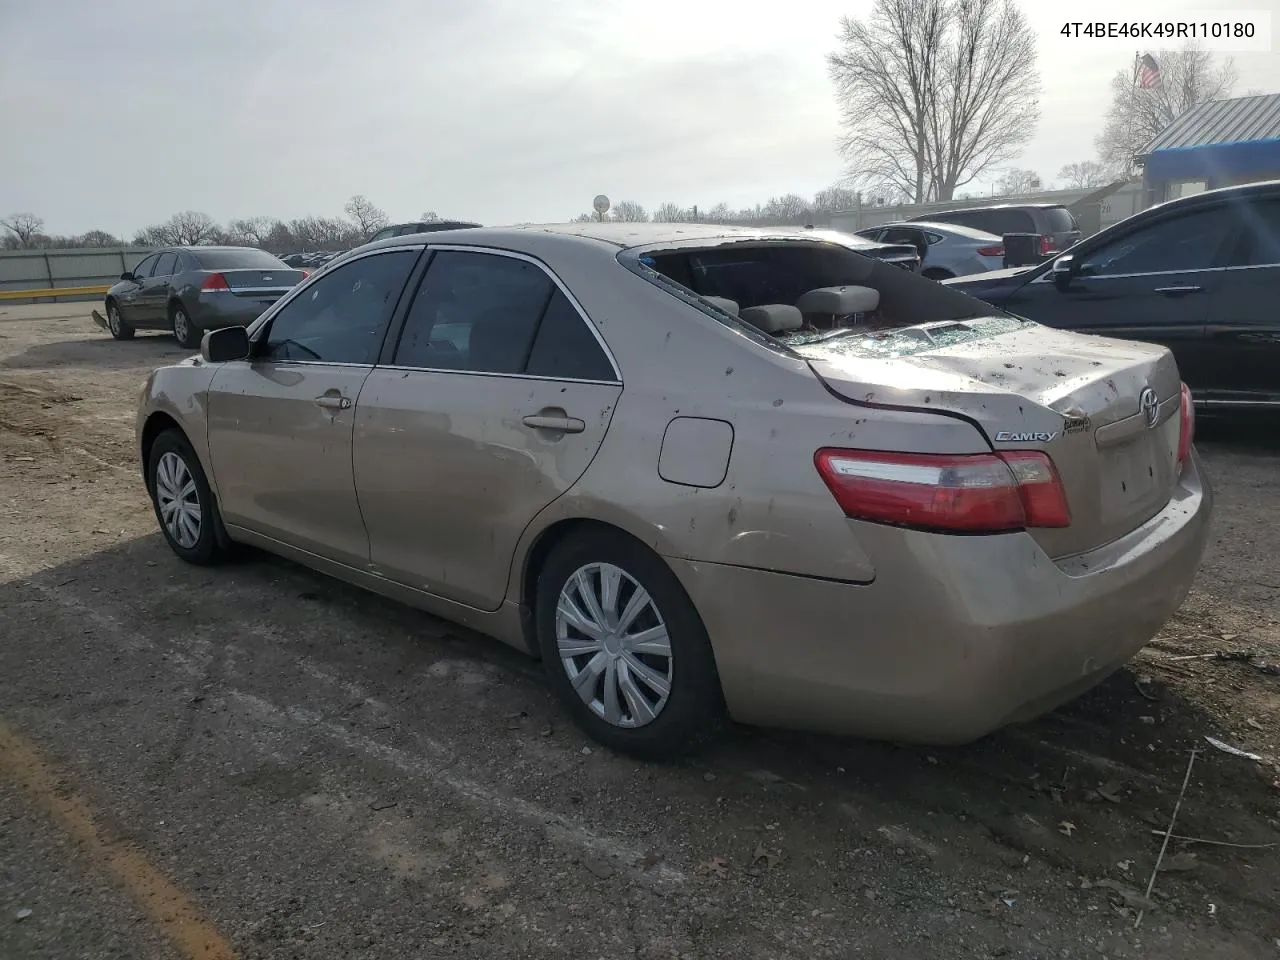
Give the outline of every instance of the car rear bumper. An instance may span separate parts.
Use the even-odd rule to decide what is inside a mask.
[[[712,641],[730,714],[741,722],[903,741],[962,744],[1007,724],[1033,718],[1083,693],[1129,660],[1180,606],[1198,569],[1207,537],[1213,495],[1193,462],[1168,506],[1157,516],[1119,540],[1082,556],[1055,562],[1026,534],[968,537],[935,535],[857,523],[858,538],[876,564],[875,583],[858,585],[679,559],[669,561],[702,615]]]
[[[200,294],[199,299],[190,304],[190,319],[196,327],[205,330],[234,326],[247,326],[278,300],[280,296],[257,298],[241,297],[229,292],[208,292]]]

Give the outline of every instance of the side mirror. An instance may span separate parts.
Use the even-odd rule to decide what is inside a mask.
[[[1069,286],[1073,278],[1078,274],[1079,270],[1073,255],[1063,255],[1054,261],[1051,268],[1051,277],[1055,285],[1060,289],[1064,289]]]
[[[250,355],[251,345],[246,328],[237,326],[207,331],[201,339],[200,355],[205,362],[216,363],[247,359]]]
[[[132,271],[126,270],[120,275],[120,280],[125,281],[136,281],[135,275]]]

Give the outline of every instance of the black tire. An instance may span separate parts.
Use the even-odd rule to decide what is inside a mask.
[[[148,459],[146,479],[157,521],[161,531],[172,550],[182,559],[195,565],[212,565],[226,560],[231,551],[231,543],[226,533],[215,498],[199,460],[185,436],[178,429],[169,429],[160,434],[152,445]],[[199,509],[198,535],[189,544],[179,540],[166,521],[162,504],[166,487],[172,489],[172,482],[165,482],[159,476],[163,462],[171,466],[174,461],[165,459],[175,456],[179,459],[194,487],[194,497]],[[184,502],[192,502],[189,496]]]
[[[202,332],[192,322],[189,314],[181,303],[172,303],[169,310],[172,332],[179,345],[187,349],[192,349],[199,346],[202,338]]]
[[[121,340],[133,339],[135,333],[135,329],[124,322],[119,311],[118,305],[113,302],[107,305],[107,323],[108,331],[114,339]]]
[[[931,268],[923,271],[922,275],[929,279],[938,280],[948,279],[954,276],[950,271],[940,268]]]
[[[625,535],[604,529],[592,529],[572,534],[555,546],[537,576],[535,616],[536,632],[548,681],[577,724],[594,740],[614,750],[646,760],[667,760],[688,754],[716,734],[725,721],[725,706],[712,649],[700,616],[675,575],[655,553]],[[578,571],[596,564],[607,564],[620,569],[626,577],[647,592],[666,630],[669,647],[669,694],[654,719],[640,725],[620,726],[607,720],[584,701],[575,690],[557,645],[557,609],[561,593]],[[663,661],[661,657],[629,653],[647,667]],[[625,606],[632,587],[624,582],[618,605]],[[655,689],[633,680],[633,686],[653,694]],[[628,700],[625,709],[634,723],[636,715]],[[603,689],[603,677],[591,686],[593,691]],[[594,656],[588,652],[575,661],[580,664]],[[596,699],[603,705],[603,693]]]

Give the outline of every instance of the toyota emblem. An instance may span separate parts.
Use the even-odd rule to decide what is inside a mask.
[[[1155,391],[1149,387],[1142,389],[1139,399],[1139,406],[1148,428],[1154,428],[1158,419],[1159,405]]]

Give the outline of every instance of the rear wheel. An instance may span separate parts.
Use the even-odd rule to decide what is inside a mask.
[[[107,321],[108,329],[113,338],[119,340],[133,339],[135,332],[134,328],[124,323],[120,314],[118,305],[113,302],[107,306]]]
[[[148,460],[147,482],[160,528],[171,548],[180,558],[197,565],[211,565],[227,558],[230,544],[214,497],[198,458],[184,435],[178,429],[169,429],[160,434],[153,443]]]
[[[179,303],[174,303],[170,309],[172,329],[175,338],[180,345],[185,348],[193,348],[199,345],[201,337],[200,331],[194,326],[184,306]]]
[[[688,753],[713,735],[723,723],[724,703],[711,646],[698,613],[674,574],[657,555],[624,535],[601,529],[571,535],[554,548],[538,577],[536,601],[537,634],[548,680],[579,726],[595,740],[618,751],[647,759],[669,759]]]

